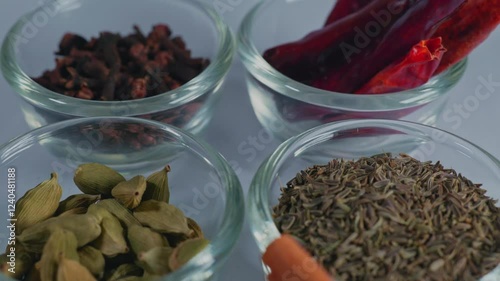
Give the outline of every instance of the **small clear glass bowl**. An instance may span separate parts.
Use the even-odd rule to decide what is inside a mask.
[[[210,4],[195,0],[147,0],[143,1],[125,0],[69,0],[65,1],[50,1],[20,18],[6,35],[1,52],[1,64],[4,77],[22,100],[22,110],[28,124],[32,129],[48,124],[76,117],[121,116],[132,116],[159,121],[179,127],[196,134],[202,132],[211,119],[214,105],[220,96],[222,84],[231,65],[235,50],[235,41],[229,28]],[[42,87],[31,78],[40,76],[44,71],[55,67],[55,52],[63,35],[68,32],[79,34],[86,38],[97,37],[101,31],[118,32],[124,36],[133,32],[133,25],[137,25],[146,33],[150,31],[152,26],[161,22],[170,26],[174,36],[179,35],[185,40],[187,48],[191,49],[193,57],[209,58],[211,63],[202,73],[181,87],[153,97],[128,101],[91,101],[65,96]]]
[[[340,159],[353,160],[382,153],[391,153],[395,156],[401,153],[405,153],[421,161],[440,161],[444,167],[452,168],[475,183],[481,183],[487,191],[486,195],[496,199],[500,199],[500,190],[498,186],[500,179],[500,161],[490,154],[479,147],[455,135],[430,126],[399,120],[387,120],[367,119],[342,121],[323,125],[309,130],[284,142],[275,151],[260,167],[254,177],[250,187],[247,199],[247,208],[251,230],[261,252],[264,253],[269,244],[281,235],[272,218],[273,206],[278,205],[278,200],[281,193],[280,187],[295,176],[298,172],[314,165],[325,164],[334,159]],[[500,266],[494,271],[481,281],[500,279]],[[367,142],[374,145],[367,146]]]
[[[246,80],[251,102],[255,113],[261,124],[279,139],[284,140],[316,126],[335,121],[365,118],[390,119],[400,119],[414,112],[418,123],[433,125],[437,120],[437,116],[446,102],[447,93],[461,78],[466,68],[466,60],[462,61],[434,78],[424,85],[414,89],[395,93],[374,95],[358,95],[326,91],[311,87],[288,78],[273,68],[262,56],[263,52],[272,47],[299,39],[322,26],[335,1],[327,0],[310,1],[302,0],[295,1],[277,0],[275,1],[261,1],[251,9],[242,22],[238,33],[239,53],[247,71]]]
[[[228,257],[240,234],[244,218],[244,199],[240,183],[235,173],[223,157],[207,144],[180,129],[157,122],[138,118],[120,117],[112,117],[106,118],[95,117],[68,120],[39,128],[0,146],[0,173],[4,175],[6,183],[10,167],[15,169],[15,200],[19,199],[28,190],[49,177],[51,172],[57,172],[60,185],[63,187],[63,199],[70,195],[83,193],[73,184],[73,173],[80,163],[97,162],[108,165],[121,172],[127,179],[139,174],[146,176],[155,171],[159,170],[167,164],[172,167],[169,175],[170,203],[181,209],[185,215],[194,219],[199,223],[206,236],[211,242],[209,246],[182,268],[168,275],[160,280],[188,281],[216,280],[219,270]],[[127,132],[130,126],[141,127],[157,138],[157,144],[131,154],[129,150],[117,148],[113,141],[107,138],[104,130],[113,130],[119,132]],[[0,248],[4,249],[8,241],[9,233],[6,227],[0,229]],[[0,204],[2,209],[7,210],[9,199],[7,185],[0,190],[1,197],[5,199]],[[53,153],[55,147],[68,145],[68,153]],[[77,140],[72,136],[82,128],[86,128],[86,135]],[[72,145],[64,144],[64,139],[72,139]],[[1,274],[0,280],[12,280]],[[93,158],[94,153],[100,156]]]

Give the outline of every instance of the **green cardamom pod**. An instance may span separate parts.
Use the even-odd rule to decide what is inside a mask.
[[[102,194],[107,196],[111,194],[111,191],[117,184],[126,180],[122,175],[113,169],[105,165],[97,163],[87,163],[79,166],[76,170],[74,176],[74,182],[81,191],[86,194],[92,194],[97,195]]]
[[[132,249],[134,253],[138,254],[142,252],[145,252],[153,248],[160,247],[165,247],[169,246],[168,241],[164,236],[159,233],[154,231],[147,227],[138,226],[133,224],[128,230],[127,237]]]
[[[122,182],[118,184],[113,188],[111,193],[114,198],[125,207],[129,209],[132,209],[136,207],[140,204],[143,194],[146,189],[146,180],[143,176],[139,175],[134,177],[127,181]]]
[[[107,278],[104,279],[107,281],[115,281],[123,279],[121,278],[136,276],[138,277],[143,275],[144,272],[143,269],[135,264],[131,263],[126,263],[128,264],[123,264],[119,266],[114,270],[111,273]]]
[[[87,214],[94,216],[98,221],[99,224],[101,224],[104,217],[110,218],[115,217],[112,213],[107,210],[109,209],[107,209],[101,205],[97,204],[92,204],[87,210]]]
[[[76,280],[81,281],[96,281],[96,279],[88,269],[76,261],[61,256],[59,263],[57,274],[57,279],[53,279],[51,280],[64,281],[72,281]]]
[[[58,215],[58,217],[66,216],[69,215],[86,214],[87,212],[87,208],[83,207],[78,207],[66,211]]]
[[[50,179],[42,182],[32,189],[27,191],[24,196],[18,200],[15,207],[16,213],[16,234],[19,235],[27,228],[53,216],[57,209],[62,195],[62,188],[58,182],[58,177],[56,173],[52,173]]]
[[[151,200],[155,200],[168,203],[169,201],[170,194],[168,182],[168,174],[172,168],[168,165],[161,170],[154,173],[147,177],[146,182],[147,180],[147,186],[143,196],[143,201]]]
[[[34,225],[26,229],[22,234],[17,237],[17,240],[25,247],[28,252],[37,253],[41,253],[45,244],[53,232],[59,228],[72,232],[77,237],[78,247],[81,247],[96,239],[101,233],[101,228],[98,221],[94,216],[87,214],[82,214],[80,215],[68,215],[60,217],[55,217]]]
[[[187,218],[188,227],[192,230],[192,235],[189,236],[189,238],[204,238],[204,235],[201,228],[195,220],[188,217]]]
[[[105,261],[104,257],[101,252],[97,249],[91,246],[84,246],[78,250],[78,253],[80,264],[87,268],[95,277],[99,279],[103,276],[105,267]]]
[[[104,199],[106,200],[101,200],[94,205],[102,207],[104,208],[110,213],[120,220],[120,221],[124,226],[128,228],[132,225],[141,225],[141,224],[133,215],[130,211],[114,199]]]
[[[56,276],[59,265],[59,262],[61,257],[73,260],[77,262],[79,259],[77,251],[78,244],[76,236],[71,232],[58,227],[52,233],[43,248],[43,252],[39,262],[40,276],[42,281],[49,281],[56,280]]]
[[[187,220],[182,211],[174,206],[167,203],[154,200],[149,200],[141,203],[138,207],[134,209],[133,215],[142,224],[149,227],[158,232],[163,233],[183,234],[187,235],[191,235],[191,229],[188,228]]]
[[[194,239],[190,239],[185,241],[181,243],[173,250],[172,254],[169,259],[169,266],[171,270],[176,270],[185,264],[209,245],[209,240],[202,238],[198,238]]]
[[[56,216],[70,210],[77,208],[82,208],[87,209],[88,207],[96,202],[101,199],[100,195],[78,194],[76,195],[72,195],[60,202],[58,208],[56,212]]]
[[[101,224],[102,233],[92,244],[95,248],[102,252],[103,255],[107,257],[114,257],[120,254],[128,253],[129,249],[127,245],[124,235],[124,230],[120,223],[118,219],[114,217],[103,217]]]
[[[146,252],[138,253],[138,263],[147,273],[155,275],[163,275],[167,274],[172,271],[169,266],[169,260],[173,252],[173,249],[169,247],[156,247]]]

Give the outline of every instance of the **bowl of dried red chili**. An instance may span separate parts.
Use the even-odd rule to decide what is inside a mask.
[[[78,117],[113,116],[133,116],[162,122],[182,128],[192,133],[200,133],[210,121],[214,105],[220,95],[220,90],[233,58],[235,46],[231,31],[211,5],[195,0],[134,1],[130,0],[87,1],[71,0],[67,1],[50,1],[20,18],[7,34],[2,47],[2,68],[4,77],[22,100],[22,109],[28,123],[33,128],[47,124]]]
[[[497,7],[487,11],[486,1],[469,1],[457,0],[437,2],[429,1],[394,1],[388,0],[366,1],[357,0],[319,1],[292,1],[279,0],[261,2],[251,9],[242,22],[238,34],[239,52],[247,72],[247,85],[252,105],[259,121],[279,138],[284,139],[321,124],[348,119],[372,118],[401,119],[412,113],[411,120],[430,125],[436,121],[450,91],[460,80],[465,71],[467,54],[488,36],[500,20]],[[475,28],[469,28],[477,17],[477,13],[468,13],[475,8],[492,15],[491,20],[482,22]]]

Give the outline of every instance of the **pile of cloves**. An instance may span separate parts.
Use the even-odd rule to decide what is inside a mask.
[[[57,52],[56,65],[55,69],[45,71],[41,77],[33,78],[39,84],[55,92],[80,99],[108,101],[118,101],[138,99],[154,96],[177,88],[186,83],[201,73],[210,63],[208,59],[202,58],[192,58],[190,50],[186,48],[186,44],[182,38],[178,36],[173,37],[171,29],[166,24],[158,24],[153,27],[151,32],[146,36],[138,26],[134,26],[134,32],[126,36],[109,32],[101,32],[98,38],[92,38],[88,40],[78,34],[68,33],[63,36]]]

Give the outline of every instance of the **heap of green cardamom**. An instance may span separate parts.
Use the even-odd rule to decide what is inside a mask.
[[[168,173],[170,169],[169,165],[146,178],[140,175],[127,180],[121,174],[109,167],[96,163],[81,164],[75,172],[74,181],[83,194],[72,195],[61,202],[62,188],[58,182],[57,173],[52,173],[51,178],[41,183],[27,192],[16,204],[16,244],[7,246],[6,253],[0,256],[0,270],[3,274],[18,280],[35,281],[60,281],[79,280],[127,281],[154,280],[179,268],[204,249],[210,243],[204,236],[200,227],[193,219],[185,217],[182,211],[169,203]],[[15,273],[9,271],[7,254],[15,247],[16,261]]]

